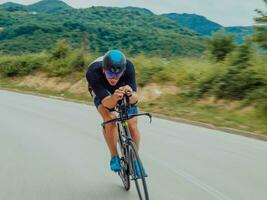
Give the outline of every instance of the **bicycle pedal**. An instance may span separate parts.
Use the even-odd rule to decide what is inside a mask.
[[[130,179],[133,180],[141,179],[141,177],[135,176]]]
[[[133,177],[132,176],[131,181],[139,179],[138,177]]]

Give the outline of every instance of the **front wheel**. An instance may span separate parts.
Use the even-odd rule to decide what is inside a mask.
[[[122,157],[121,159],[121,163],[122,169],[119,173],[119,175],[123,183],[125,189],[127,192],[130,188],[130,182],[129,169],[127,161]]]
[[[132,178],[135,182],[136,187],[140,200],[149,200],[149,198],[147,186],[145,176],[145,172],[144,172],[142,163],[137,152],[135,144],[131,142],[129,146],[129,161],[131,164],[131,172]],[[141,176],[139,178],[138,175],[136,173],[137,170],[136,169],[137,165],[139,167]],[[133,163],[136,162],[137,164]]]
[[[122,169],[119,173],[119,175],[121,179],[125,189],[127,192],[130,188],[130,179],[129,166],[127,158],[126,159],[127,150],[123,145],[123,140],[121,136],[123,135],[119,134],[118,140],[118,152],[120,157],[120,161],[122,168]],[[118,130],[120,134],[120,128],[118,124]]]

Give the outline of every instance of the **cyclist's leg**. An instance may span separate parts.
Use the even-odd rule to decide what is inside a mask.
[[[120,163],[120,159],[118,155],[117,148],[117,144],[118,136],[116,123],[115,122],[113,123],[107,124],[103,130],[103,134],[108,147],[111,155],[110,166],[111,170],[117,172],[121,171],[122,169],[122,167]],[[112,119],[115,118],[115,114],[112,112],[107,111],[105,107],[101,104],[98,106],[98,110],[102,117],[104,121],[107,121]]]
[[[108,146],[109,150],[111,154],[111,157],[116,156],[117,156],[117,149],[116,147],[118,138],[117,133],[116,123],[111,123],[105,126],[105,131],[103,128],[103,134],[106,142]],[[88,82],[88,90],[90,94],[93,99],[95,105],[98,111],[103,119],[103,121],[107,121],[112,119],[115,118],[115,114],[106,110],[104,106],[102,105],[100,100],[95,94]]]
[[[109,149],[112,157],[118,155],[117,150],[117,144],[118,136],[117,129],[115,121],[114,123],[107,124],[103,130],[103,134]],[[116,117],[114,113],[115,112],[111,112],[107,111],[105,107],[101,104],[98,107],[98,111],[102,117],[104,122],[112,119]]]
[[[131,134],[132,137],[137,147],[138,150],[140,146],[140,141],[141,139],[139,131],[137,127],[138,120],[136,116],[135,118],[130,119],[128,123]]]
[[[136,117],[134,118],[133,118],[128,121],[128,125],[131,133],[131,135],[138,149],[139,149],[140,145],[140,140],[141,140],[139,131],[137,126],[138,124],[138,118]],[[137,106],[132,106],[128,112],[129,115],[133,114],[137,114],[138,112]]]
[[[140,147],[140,142],[141,138],[140,133],[138,129],[138,118],[136,117],[128,121],[128,125],[133,139],[136,145],[137,149],[138,151]],[[137,177],[141,177],[141,170],[139,169],[137,160],[134,160],[134,163]],[[132,106],[128,113],[129,114],[137,114],[138,112],[138,110],[136,106]],[[147,177],[147,174],[143,166],[142,167],[144,174],[144,176]]]

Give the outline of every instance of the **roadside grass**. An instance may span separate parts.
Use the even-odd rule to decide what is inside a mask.
[[[245,112],[242,108],[233,110],[227,110],[224,106],[212,105],[203,105],[191,99],[183,97],[179,97],[176,95],[166,95],[157,99],[140,104],[140,108],[149,112],[160,113],[167,116],[175,117],[212,124],[218,127],[224,127],[231,128],[253,132],[260,134],[267,135],[267,116],[263,113],[255,109],[253,111]]]
[[[16,90],[28,93],[27,92],[39,95],[50,96],[57,97],[61,98],[65,100],[72,100],[81,102],[86,103],[92,104],[92,100],[90,96],[88,95],[80,94],[76,94],[66,91],[54,91],[51,89],[37,89],[32,87],[22,86],[16,85],[18,84],[11,83],[6,80],[2,79],[0,82],[0,90],[1,88],[4,89]]]
[[[214,125],[218,127],[222,127],[233,128],[257,133],[267,135],[267,123],[266,125],[267,118],[265,114],[255,109],[255,110],[248,112],[242,111],[242,109],[231,110],[227,110],[224,106],[212,105],[204,105],[200,104],[196,101],[185,97],[179,97],[176,95],[166,95],[156,99],[146,102],[140,102],[139,105],[140,109],[147,112],[151,112],[165,115],[171,117],[177,117],[181,118],[200,122],[207,123]],[[39,95],[59,97],[66,100],[76,101],[92,105],[92,99],[87,95],[81,95],[75,94],[68,92],[58,92],[50,90],[39,90],[29,87],[20,86],[1,80],[0,83],[0,88],[7,89],[12,89],[25,92],[28,92]]]

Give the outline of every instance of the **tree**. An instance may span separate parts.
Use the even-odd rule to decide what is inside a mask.
[[[89,33],[88,32],[84,32],[82,35],[81,46],[81,48],[85,51],[89,51]]]
[[[56,59],[55,60],[59,59],[63,59],[67,57],[67,56],[71,51],[71,47],[68,41],[66,40],[59,40],[54,48],[53,47],[51,54],[52,52],[52,59]]]
[[[239,48],[236,49],[236,53],[233,58],[232,63],[233,66],[240,66],[241,68],[245,68],[249,66],[250,66],[250,61],[252,57],[253,53],[253,50],[250,39],[249,41],[248,39],[245,43],[237,47]]]
[[[232,35],[226,34],[223,30],[213,34],[212,38],[209,40],[208,45],[208,50],[211,54],[216,60],[217,61],[223,61],[228,54],[235,48],[234,40],[234,36]]]
[[[251,46],[250,41],[247,42],[239,46],[236,50],[232,63],[232,65],[228,67],[226,73],[219,79],[218,79],[215,92],[217,97],[220,98],[236,99],[240,100],[245,98],[248,94],[264,86],[264,81],[258,75],[255,70],[252,66],[251,59],[253,55],[253,50]]]
[[[77,50],[73,52],[73,56],[72,60],[70,64],[71,68],[75,71],[81,71],[85,69],[86,62],[85,59],[85,54],[84,49],[77,49]]]
[[[256,32],[254,36],[255,41],[264,49],[267,49],[267,14],[266,10],[265,12],[257,9],[256,11],[260,16],[254,19],[256,23],[255,27],[254,27]],[[267,0],[263,0],[265,3],[267,7]]]

